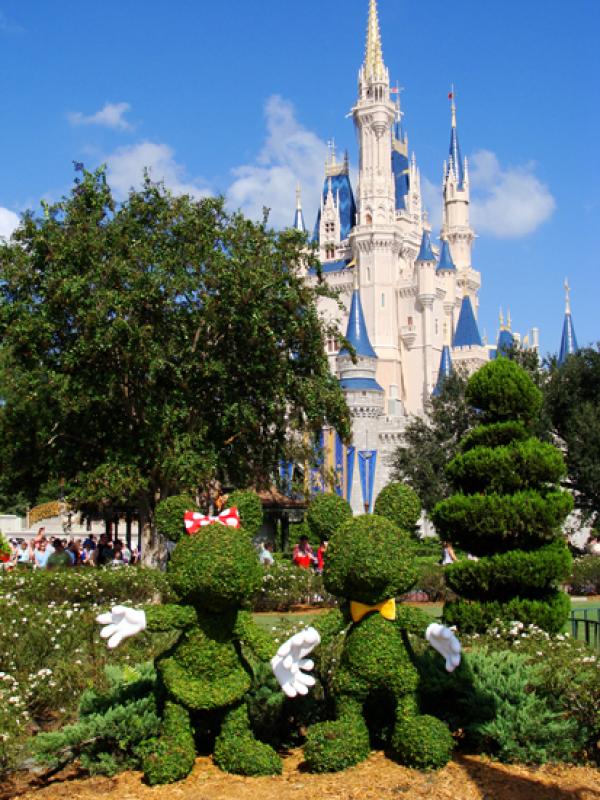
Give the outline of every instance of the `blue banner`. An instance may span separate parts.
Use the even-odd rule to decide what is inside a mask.
[[[339,434],[335,433],[335,443],[334,466],[336,484],[335,485],[335,492],[341,497],[343,496],[344,488],[344,446]]]
[[[359,462],[359,470],[364,507],[366,513],[372,513],[372,507],[374,483],[377,454],[377,450],[369,450],[358,452]]]
[[[353,477],[355,458],[355,446],[348,446],[346,452],[346,469],[345,473],[346,487],[346,499],[350,504],[352,491]]]
[[[315,494],[324,492],[325,488],[323,472],[324,464],[323,458],[324,442],[324,433],[322,430],[314,450],[315,460],[315,465],[310,472],[310,490],[311,494]]]
[[[279,473],[282,490],[285,495],[290,496],[292,495],[292,485],[294,465],[292,461],[287,462],[281,459],[279,466]]]

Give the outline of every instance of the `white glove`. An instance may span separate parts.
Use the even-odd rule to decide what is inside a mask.
[[[108,612],[97,616],[96,621],[104,626],[100,632],[100,636],[108,640],[107,646],[112,649],[118,646],[122,640],[143,631],[146,627],[146,620],[145,611],[133,609],[125,606],[115,606]]]
[[[446,670],[450,672],[454,671],[461,661],[461,644],[450,628],[437,623],[433,623],[428,626],[425,636],[430,645],[440,653],[446,659]]]
[[[314,662],[306,657],[321,641],[318,631],[311,626],[293,636],[280,646],[276,654],[271,660],[272,670],[283,691],[288,697],[292,698],[299,694],[306,695],[310,687],[315,684],[315,678],[301,670],[313,670]]]

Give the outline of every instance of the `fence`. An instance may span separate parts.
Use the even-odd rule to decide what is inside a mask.
[[[570,615],[571,633],[574,638],[582,640],[588,645],[600,650],[600,608],[597,609],[579,609],[572,611]]]

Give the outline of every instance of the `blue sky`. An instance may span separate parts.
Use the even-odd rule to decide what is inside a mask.
[[[295,181],[301,180],[308,224],[313,224],[329,137],[356,162],[356,142],[351,120],[345,118],[356,97],[356,75],[363,56],[368,0],[255,0],[170,0],[59,0],[0,0],[0,83],[4,110],[0,136],[0,232],[7,232],[19,211],[38,206],[41,198],[57,199],[71,187],[74,159],[92,167],[106,161],[115,192],[121,198],[147,165],[177,191],[226,193],[232,205],[258,216],[263,205],[271,206],[274,225],[292,222]],[[541,329],[541,352],[558,351],[564,307],[563,278],[569,278],[575,327],[580,346],[600,339],[598,320],[600,184],[600,57],[596,46],[600,20],[599,0],[451,0],[379,0],[384,56],[393,80],[404,87],[402,100],[410,146],[418,156],[435,233],[442,168],[449,141],[448,85],[456,84],[460,145],[472,164],[473,220],[478,233],[473,265],[481,271],[480,326],[491,339],[496,335],[499,307],[510,308],[514,328],[524,332],[535,325]]]

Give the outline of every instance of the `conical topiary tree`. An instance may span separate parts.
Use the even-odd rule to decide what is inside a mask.
[[[480,560],[461,560],[445,568],[446,582],[460,598],[445,604],[443,620],[465,632],[486,629],[497,619],[535,624],[550,632],[559,632],[569,615],[569,598],[558,590],[558,584],[569,576],[571,559],[560,528],[572,507],[572,498],[557,485],[565,470],[562,455],[557,449],[531,435],[530,428],[542,408],[542,395],[524,370],[511,360],[501,357],[481,368],[469,381],[466,396],[469,403],[479,411],[482,423],[463,439],[460,453],[448,464],[448,474],[458,493],[436,505],[431,516],[440,535],[475,556]]]

